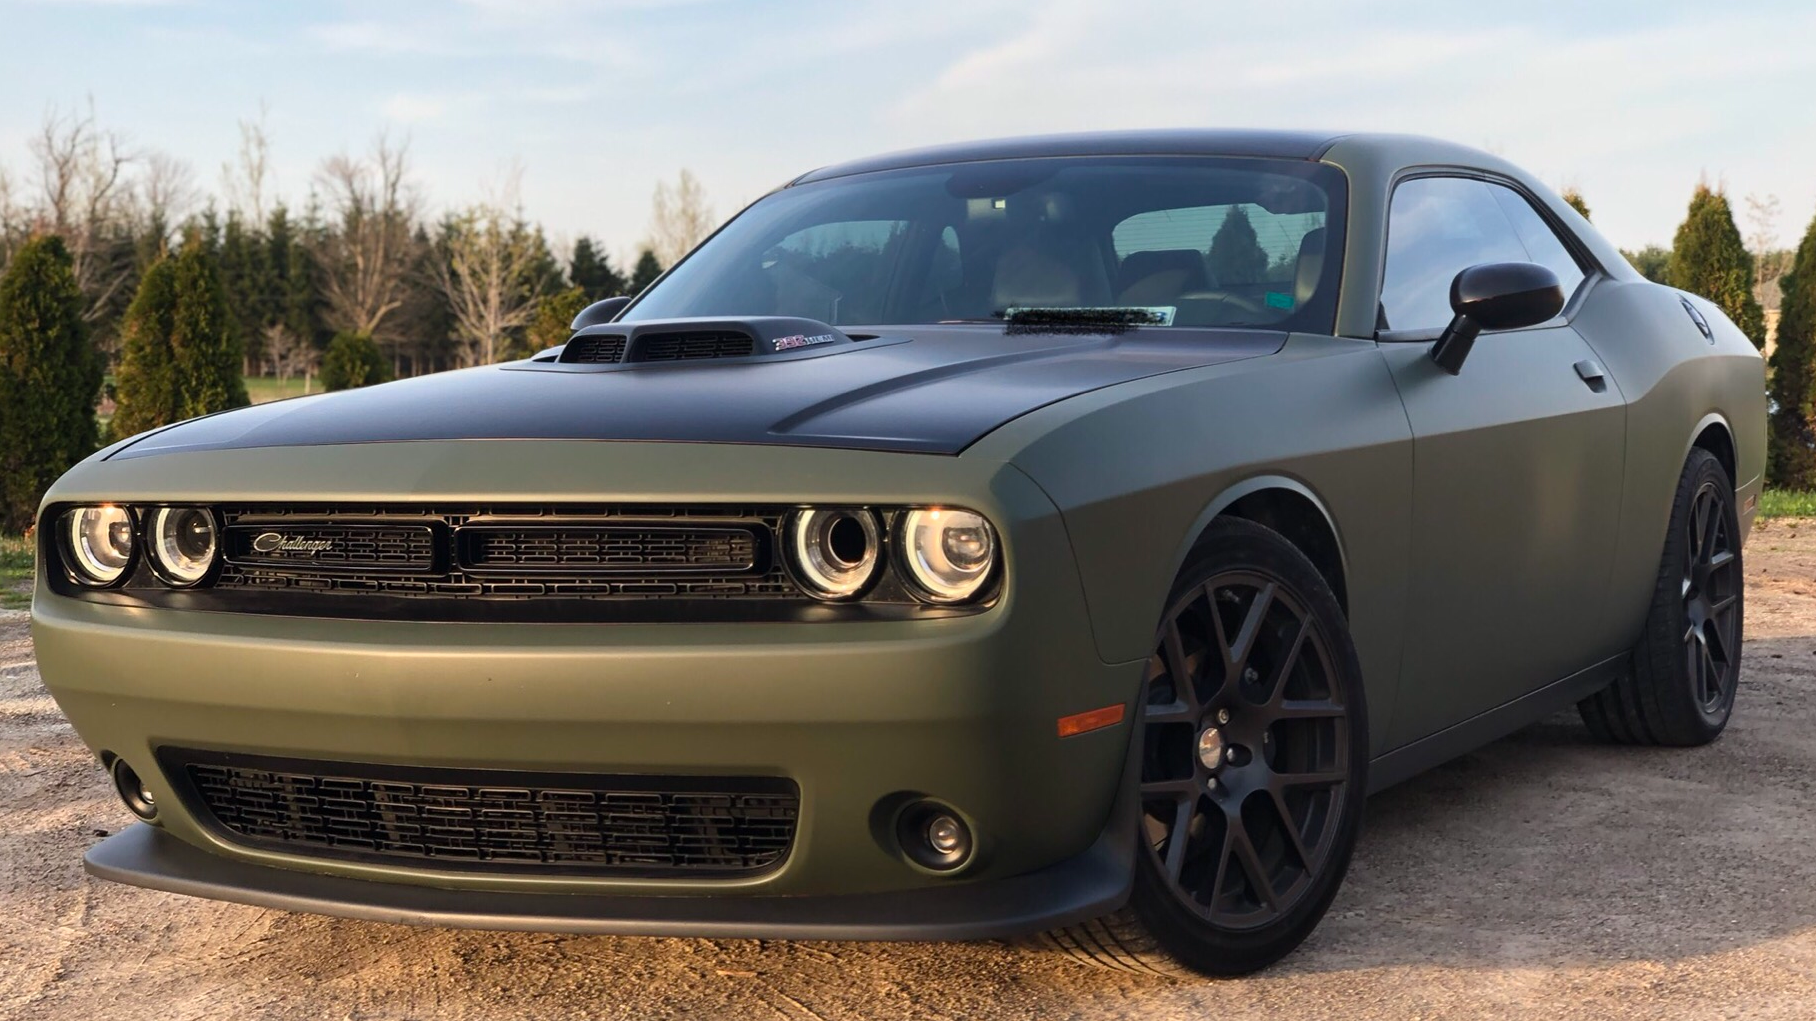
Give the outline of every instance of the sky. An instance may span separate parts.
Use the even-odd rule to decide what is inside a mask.
[[[1780,198],[1779,245],[1792,246],[1816,213],[1816,1],[1529,0],[1516,4],[1439,0],[704,0],[321,0],[0,0],[0,168],[29,186],[28,140],[48,111],[93,107],[101,124],[188,163],[201,187],[219,194],[223,164],[235,157],[241,121],[264,117],[278,193],[300,205],[324,156],[366,150],[381,132],[408,139],[414,171],[434,207],[449,208],[487,196],[518,166],[525,211],[559,240],[590,233],[623,258],[645,237],[654,185],[691,168],[722,217],[804,170],[868,154],[947,141],[1055,131],[1170,126],[1215,126],[1410,131],[1483,147],[1522,165],[1555,187],[1581,189],[1601,230],[1624,248],[1669,241],[1699,178],[1724,185],[1741,214],[1748,194]]]

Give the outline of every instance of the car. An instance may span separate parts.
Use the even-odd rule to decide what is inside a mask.
[[[1369,795],[1571,705],[1603,742],[1691,747],[1716,739],[1733,713],[1741,660],[1742,552],[1762,487],[1765,403],[1761,355],[1710,301],[1651,283],[1542,182],[1497,157],[1442,141],[1390,135],[1180,130],[1028,137],[884,155],[806,173],[750,205],[639,295],[589,306],[566,343],[525,360],[245,408],[150,431],[97,452],[58,481],[43,500],[33,630],[43,680],[140,822],[92,847],[86,868],[105,880],[268,907],[412,923],[564,932],[830,939],[1039,938],[1097,963],[1174,975],[1250,973],[1287,955],[1318,924],[1345,877]]]

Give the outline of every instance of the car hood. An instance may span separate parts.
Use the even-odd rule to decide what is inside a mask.
[[[367,388],[275,402],[191,420],[143,436],[108,455],[113,460],[178,451],[425,440],[527,439],[677,441],[830,447],[955,454],[1007,421],[1067,397],[1157,374],[1274,353],[1287,338],[1281,332],[1189,329],[1135,330],[1116,336],[1017,334],[982,325],[881,329],[875,337],[765,357],[593,366],[534,361],[440,373]]]

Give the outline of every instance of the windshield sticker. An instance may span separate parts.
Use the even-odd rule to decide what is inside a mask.
[[[808,336],[798,334],[777,338],[772,343],[772,350],[779,352],[817,345],[831,343],[837,341],[837,336],[832,334],[825,334]]]
[[[1292,296],[1281,292],[1267,291],[1265,295],[1265,302],[1268,307],[1291,311],[1294,306],[1294,300]]]
[[[1112,307],[1012,307],[1000,314],[1006,319],[1008,333],[1053,333],[1116,334],[1140,326],[1172,326],[1177,307],[1167,306],[1138,307],[1116,306]]]

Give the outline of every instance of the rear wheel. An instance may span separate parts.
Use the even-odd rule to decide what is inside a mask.
[[[1366,720],[1359,669],[1342,612],[1325,580],[1301,553],[1277,533],[1247,521],[1216,521],[1175,584],[1149,661],[1141,703],[1140,840],[1134,889],[1129,906],[1112,915],[1045,935],[1046,941],[1099,965],[1170,974],[1240,975],[1269,965],[1298,946],[1319,922],[1340,885],[1358,834],[1366,783]]]
[[[1600,739],[1621,744],[1691,746],[1705,744],[1720,736],[1731,717],[1739,678],[1745,589],[1733,482],[1717,458],[1700,447],[1691,451],[1677,488],[1653,598],[1642,637],[1632,652],[1633,671],[1578,705],[1586,726]]]

